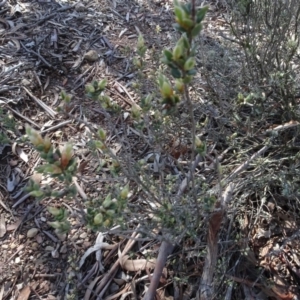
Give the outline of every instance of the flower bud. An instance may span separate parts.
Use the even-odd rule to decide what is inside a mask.
[[[103,223],[103,217],[102,213],[98,213],[94,218],[94,223],[95,225],[99,225]]]
[[[129,185],[127,184],[122,190],[120,193],[120,198],[123,200],[127,199],[129,191]]]
[[[184,69],[185,71],[189,71],[189,70],[193,69],[196,63],[195,58],[193,57],[191,57],[187,59],[184,65]]]

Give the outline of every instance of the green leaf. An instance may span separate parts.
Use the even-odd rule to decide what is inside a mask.
[[[164,50],[163,53],[164,56],[167,61],[172,61],[173,56],[172,52],[168,50]]]
[[[176,22],[177,20],[179,24],[180,23],[184,20],[183,19],[187,18],[187,15],[185,11],[179,6],[175,6],[174,11],[176,18]]]
[[[32,191],[31,190],[30,195],[36,198],[39,198],[43,196],[44,194],[42,190],[34,190],[36,191]]]
[[[200,32],[202,29],[202,24],[200,23],[196,25],[193,29],[191,33],[192,35],[192,37],[196,37]]]
[[[197,51],[198,47],[198,45],[194,45],[194,47],[193,45],[190,51],[190,56],[196,56]]]
[[[182,5],[182,7],[187,14],[190,15],[191,15],[192,7],[191,3],[186,3],[188,4]]]
[[[176,24],[173,24],[174,29],[179,32],[185,33],[187,31],[185,29],[178,24],[174,23]]]
[[[198,10],[197,15],[197,23],[198,23],[202,22],[206,14],[206,11],[207,13],[209,7],[207,6],[204,7]]]
[[[196,63],[195,58],[193,57],[191,57],[187,59],[184,65],[184,69],[185,71],[189,71],[193,69]]]
[[[186,49],[190,48],[190,44],[186,34],[185,32],[180,39],[180,40],[183,44]]]
[[[181,21],[180,25],[184,28],[189,29],[193,27],[194,25],[194,21],[189,18],[185,18]]]
[[[158,79],[158,83],[160,88],[162,88],[163,84],[166,79],[164,75],[163,74],[159,74]]]
[[[102,81],[98,83],[98,89],[100,90],[104,90],[107,84],[107,79],[103,79]]]
[[[191,76],[193,76],[197,74],[197,71],[194,69],[192,69],[188,71],[187,74]]]
[[[101,225],[103,222],[103,217],[102,213],[98,213],[94,218],[94,224],[97,225]]]
[[[181,78],[181,74],[182,75],[179,69],[177,68],[172,68],[171,71],[171,75],[175,78]]]
[[[182,79],[184,84],[188,84],[192,81],[193,77],[191,76],[187,76],[189,75],[185,76],[186,77]]]
[[[173,58],[175,61],[179,59],[182,55],[183,51],[183,47],[182,43],[177,43],[173,50]]]

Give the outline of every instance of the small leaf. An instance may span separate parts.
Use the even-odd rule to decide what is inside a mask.
[[[120,196],[122,200],[123,200],[127,199],[129,191],[129,185],[127,184],[122,190],[120,193]]]
[[[184,28],[187,30],[193,27],[194,25],[194,21],[188,18],[186,18],[182,20],[179,24]]]
[[[176,68],[172,68],[171,71],[171,75],[175,78],[181,78],[181,74],[180,70]]]
[[[197,12],[197,23],[198,23],[202,22],[206,14],[206,11],[207,13],[209,7],[207,6],[206,6],[202,8]]]
[[[185,11],[179,6],[175,6],[174,10],[175,16],[176,21],[180,24],[183,20],[183,19],[187,18],[187,15]]]
[[[104,208],[108,208],[112,203],[111,194],[109,193],[106,197],[102,204],[102,205]]]
[[[168,50],[164,50],[163,53],[164,57],[169,61],[172,61],[172,56],[173,58],[172,52]]]
[[[181,81],[183,80],[178,79],[175,81],[175,85],[176,89],[179,93],[183,93],[184,92],[184,88],[185,86],[183,82]]]
[[[183,44],[186,49],[190,48],[190,44],[187,36],[185,32],[180,39],[180,40]]]
[[[200,23],[201,24],[197,24],[193,29],[191,33],[192,37],[196,37],[200,32],[202,29],[202,24]]]
[[[98,83],[98,89],[100,90],[104,90],[107,84],[107,79],[103,79],[102,81]]]
[[[170,83],[166,80],[166,82],[165,80],[161,88],[161,93],[163,97],[169,97],[173,95],[173,90]]]
[[[101,225],[103,222],[103,217],[102,213],[98,213],[94,218],[94,224],[97,225]]]
[[[187,59],[184,65],[184,70],[189,71],[195,66],[196,62],[194,57],[191,57]]]
[[[173,26],[175,30],[180,32],[185,33],[186,31],[183,27],[176,23],[174,23]]]
[[[105,130],[101,128],[100,128],[97,133],[101,141],[105,142],[107,135]]]

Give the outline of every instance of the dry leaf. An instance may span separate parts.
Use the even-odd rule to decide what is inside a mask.
[[[12,147],[12,149],[13,153],[19,157],[25,162],[27,163],[28,162],[28,158],[27,154],[23,151],[21,147],[19,147],[15,142]]]
[[[6,229],[5,218],[3,214],[1,214],[0,217],[0,238],[1,238],[5,235],[6,231]]]
[[[7,231],[11,231],[17,229],[20,224],[22,220],[20,219],[15,222],[15,223],[7,225]]]
[[[148,269],[154,269],[156,264],[156,259],[149,259],[151,260],[144,259],[140,259],[132,260],[127,258],[130,256],[126,255],[120,259],[120,263],[123,268],[124,269],[128,271],[138,271]]]
[[[27,300],[29,298],[31,291],[30,287],[28,286],[26,286],[26,287],[22,289],[17,299],[18,300]]]

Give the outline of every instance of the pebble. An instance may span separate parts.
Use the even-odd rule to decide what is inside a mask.
[[[24,78],[23,80],[22,78],[21,84],[25,86],[29,86],[31,84],[29,80],[28,82],[28,80]]]
[[[41,235],[37,235],[36,238],[37,243],[41,244],[43,241],[43,237]]]
[[[86,60],[90,62],[94,62],[98,60],[98,55],[97,51],[93,50],[89,50],[89,51],[85,53],[84,58]]]
[[[37,249],[39,246],[37,242],[35,242],[31,244],[31,246],[33,249]]]
[[[47,251],[53,251],[56,249],[54,247],[50,246],[46,246],[45,249]]]
[[[87,233],[86,232],[82,232],[84,233],[80,234],[80,236],[78,236],[82,239],[85,239],[87,237]]]
[[[78,234],[74,234],[71,238],[70,240],[74,242],[76,242],[78,239],[79,235]]]
[[[21,260],[20,257],[16,257],[15,259],[15,263],[18,264],[19,264]]]
[[[67,252],[68,248],[67,250],[67,245],[63,245],[60,250],[60,253],[64,253],[63,254]]]
[[[36,236],[37,235],[39,231],[38,228],[32,228],[28,230],[27,235],[28,238],[32,238]]]
[[[84,12],[85,10],[85,5],[79,2],[79,4],[78,2],[75,6],[75,10],[78,12]]]
[[[15,249],[17,246],[17,244],[13,243],[10,245],[10,249]]]

